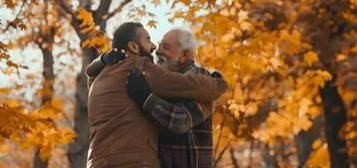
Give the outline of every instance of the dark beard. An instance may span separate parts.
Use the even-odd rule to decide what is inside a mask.
[[[151,61],[152,62],[154,62],[153,57],[150,52],[148,52],[141,46],[143,45],[139,45],[139,55],[142,56],[148,57]]]

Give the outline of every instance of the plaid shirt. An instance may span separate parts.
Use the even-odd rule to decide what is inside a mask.
[[[213,106],[212,102],[202,103],[197,103],[190,100],[179,100],[167,101],[153,94],[151,94],[146,100],[143,106],[144,111],[148,112],[154,119],[160,123],[159,136],[159,146],[161,166],[163,168],[212,168],[212,120],[211,116],[213,111]],[[196,66],[192,63],[183,70],[182,73],[189,74],[202,74],[211,75],[208,71],[202,68]]]

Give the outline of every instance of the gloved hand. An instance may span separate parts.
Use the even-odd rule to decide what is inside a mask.
[[[126,56],[123,51],[119,51],[119,50],[114,49],[110,51],[101,55],[100,58],[101,61],[106,65],[111,65],[115,64],[120,61],[126,58]]]
[[[222,75],[217,71],[215,71],[211,73],[211,76],[215,78],[222,78]]]
[[[129,97],[135,101],[137,105],[138,105],[142,108],[143,105],[148,96],[152,93],[151,89],[146,80],[144,74],[137,69],[133,69],[131,70],[130,70],[128,75],[127,78],[127,93]]]

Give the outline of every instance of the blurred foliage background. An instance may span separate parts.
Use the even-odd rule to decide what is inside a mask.
[[[180,21],[194,32],[199,42],[199,50],[195,60],[203,66],[220,70],[228,82],[230,87],[227,93],[216,101],[214,120],[214,167],[250,168],[301,167],[316,168],[348,168],[357,166],[357,0],[158,0],[143,1],[135,0],[1,0],[0,40],[0,167],[23,168],[84,168],[88,149],[87,100],[88,91],[84,71],[85,67],[102,52],[110,50],[111,33],[108,29],[113,24],[117,26],[128,20],[142,22],[147,28],[156,29],[162,20],[156,17],[163,6],[169,7],[171,12],[165,13],[167,21],[172,23]],[[154,6],[158,10],[150,11],[148,5]]]

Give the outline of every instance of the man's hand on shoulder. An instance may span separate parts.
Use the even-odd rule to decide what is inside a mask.
[[[126,56],[123,51],[119,51],[119,50],[114,49],[110,51],[101,55],[100,57],[100,61],[101,60],[103,64],[108,65],[112,65],[118,63],[120,61],[125,59],[126,57]]]
[[[130,70],[127,77],[127,90],[128,96],[132,99],[141,107],[142,107],[145,101],[149,96],[152,92],[150,87],[146,80],[144,75],[142,72],[135,68],[135,69]]]

